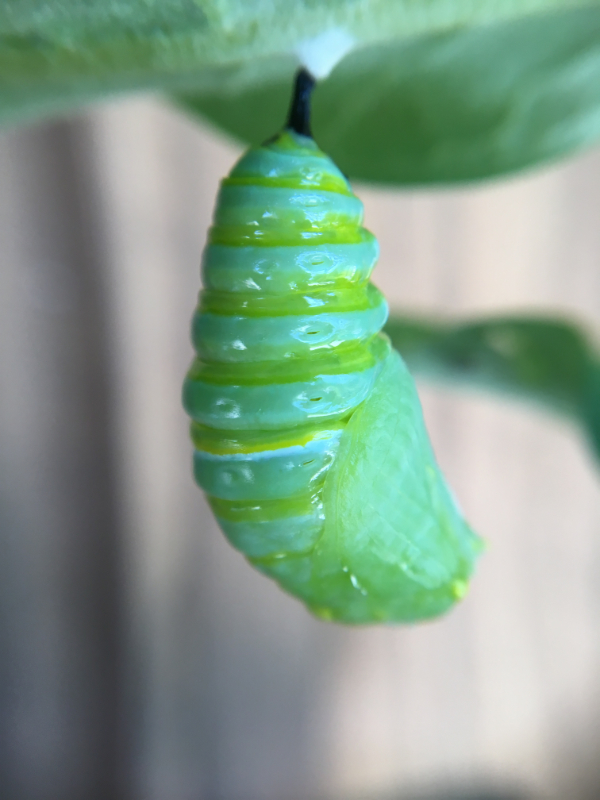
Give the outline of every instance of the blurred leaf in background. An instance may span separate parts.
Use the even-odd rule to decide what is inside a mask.
[[[476,27],[365,48],[345,59],[315,93],[313,130],[321,146],[351,178],[387,184],[425,184],[473,180],[502,174],[554,159],[593,143],[600,135],[600,8],[528,17],[508,23]],[[258,143],[279,127],[287,106],[292,71],[290,66],[274,81],[245,89],[200,93],[182,98],[183,103],[242,140]]]
[[[180,92],[179,101],[243,140],[260,141],[279,127],[285,111],[297,44],[332,27],[341,27],[356,39],[357,48],[319,88],[315,100],[315,131],[321,144],[351,177],[394,185],[470,180],[505,173],[564,155],[594,142],[600,135],[600,0],[401,0],[133,0],[54,0],[6,0],[0,7],[0,118],[10,122],[58,112],[119,92],[142,90]]]
[[[529,402],[566,416],[581,426],[596,456],[600,460],[600,356],[592,343],[578,327],[566,321],[549,318],[506,317],[466,323],[447,323],[394,314],[384,329],[413,373],[428,379],[462,387],[488,390]]]

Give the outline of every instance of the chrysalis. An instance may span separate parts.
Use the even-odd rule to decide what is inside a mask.
[[[193,321],[192,337],[196,355],[184,385],[184,406],[191,417],[195,476],[227,538],[253,565],[303,601],[318,617],[351,623],[410,622],[440,615],[464,594],[481,543],[463,519],[434,459],[414,383],[402,360],[381,331],[387,316],[386,300],[368,280],[378,256],[377,240],[362,226],[363,208],[343,175],[310,136],[308,112],[313,79],[303,70],[299,71],[288,124],[280,134],[259,147],[250,149],[222,182],[203,260],[203,289]]]

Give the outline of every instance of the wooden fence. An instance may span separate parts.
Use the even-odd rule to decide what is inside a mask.
[[[191,355],[189,323],[199,285],[198,264],[219,181],[239,150],[157,102],[143,99],[100,107],[68,121],[5,132],[0,139],[0,763],[2,795],[10,800],[278,800],[481,797],[591,800],[600,794],[600,476],[577,433],[564,423],[496,400],[423,388],[424,409],[438,455],[469,518],[490,543],[467,600],[445,620],[419,627],[351,629],[319,622],[246,564],[219,533],[191,477],[187,422],[180,405],[180,385]],[[598,330],[600,311],[600,156],[593,152],[559,167],[509,181],[450,191],[393,193],[360,187],[368,225],[380,238],[383,256],[374,277],[394,307],[466,316],[518,309],[553,311],[582,317]]]

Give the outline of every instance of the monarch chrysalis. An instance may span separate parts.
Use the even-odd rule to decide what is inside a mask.
[[[306,71],[299,71],[289,121],[283,132],[259,147],[250,149],[222,182],[203,260],[203,289],[193,321],[192,337],[196,355],[184,385],[184,404],[193,421],[194,472],[226,537],[259,569],[302,600],[319,617],[353,623],[414,621],[442,614],[464,593],[481,543],[463,519],[434,460],[414,383],[404,364],[381,330],[388,314],[384,297],[368,280],[379,253],[376,238],[361,226],[364,209],[341,172],[313,141],[308,126],[309,96],[313,81]]]

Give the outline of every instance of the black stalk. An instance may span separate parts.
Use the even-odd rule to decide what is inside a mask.
[[[310,102],[312,91],[316,83],[315,78],[304,68],[300,68],[296,74],[294,90],[287,123],[288,128],[303,136],[311,137],[310,122]]]

